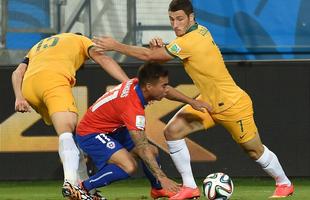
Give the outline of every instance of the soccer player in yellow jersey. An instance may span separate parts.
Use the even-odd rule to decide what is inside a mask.
[[[76,126],[78,118],[77,109],[71,89],[76,82],[75,77],[76,72],[87,59],[91,58],[97,63],[114,78],[121,82],[128,80],[127,75],[113,59],[101,53],[96,52],[92,41],[88,38],[80,34],[68,33],[63,33],[46,38],[42,40],[32,47],[22,63],[21,62],[12,75],[12,83],[16,99],[15,104],[15,110],[19,112],[29,112],[31,107],[41,115],[46,124],[53,125],[59,137],[59,153],[63,166],[65,180],[75,185],[77,184],[81,175],[86,176],[86,167],[81,155],[74,141],[72,134]],[[78,174],[78,169],[84,169],[82,174]]]
[[[171,25],[177,37],[169,45],[164,46],[161,39],[157,38],[150,41],[150,48],[139,47],[126,45],[118,42],[112,38],[108,37],[95,38],[93,40],[100,49],[105,50],[113,50],[142,60],[153,61],[168,61],[176,57],[180,58],[184,65],[186,71],[200,91],[199,99],[209,103],[210,109],[205,113],[193,110],[190,106],[186,105],[171,119],[166,127],[164,132],[172,159],[182,177],[183,185],[180,191],[170,199],[187,199],[201,196],[193,176],[190,161],[190,155],[184,139],[191,131],[203,128],[207,129],[217,124],[219,124],[226,128],[236,142],[243,148],[246,153],[262,167],[262,169],[275,179],[276,183],[276,189],[271,197],[276,198],[289,196],[293,193],[294,189],[292,184],[285,174],[280,164],[276,155],[265,146],[261,142],[257,128],[254,121],[252,102],[249,96],[243,90],[238,87],[227,70],[220,51],[214,42],[208,29],[196,23],[194,16],[193,8],[190,0],[172,0],[169,6],[169,16]]]

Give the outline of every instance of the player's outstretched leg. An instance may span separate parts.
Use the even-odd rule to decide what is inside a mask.
[[[88,195],[88,193],[83,187],[79,186],[72,185],[72,184],[66,181],[65,181],[63,186],[62,189],[62,193],[64,197],[69,199],[72,200],[92,200],[93,198]]]
[[[281,198],[286,197],[292,195],[294,191],[294,187],[293,185],[286,175],[276,155],[265,146],[263,145],[261,141],[258,133],[257,133],[254,138],[244,143],[239,144],[243,147],[243,149],[248,153],[250,157],[258,163],[267,174],[268,174],[275,180],[276,184],[276,188],[273,195],[269,198]]]
[[[169,147],[170,155],[178,171],[181,175],[182,176],[183,186],[178,193],[170,198],[169,197],[170,200],[191,199],[199,198],[200,197],[200,193],[199,189],[196,184],[193,176],[190,161],[190,156],[189,151],[186,144],[185,139],[180,139],[182,140],[167,141],[168,147]]]
[[[263,146],[264,148],[263,154],[260,156],[261,157],[255,161],[260,164],[265,172],[275,179],[276,183],[276,188],[273,194],[270,198],[280,198],[287,197],[293,194],[294,190],[294,187],[290,180],[287,177],[276,155],[265,146]]]
[[[164,130],[164,135],[166,139],[170,155],[176,167],[182,178],[183,183],[182,187],[177,194],[169,199],[187,199],[196,198],[200,196],[200,192],[195,181],[192,171],[190,154],[185,139],[193,130],[198,130],[203,128],[202,120],[197,120],[202,116],[196,116],[196,113],[192,112],[188,110],[190,106],[185,106],[170,120]]]

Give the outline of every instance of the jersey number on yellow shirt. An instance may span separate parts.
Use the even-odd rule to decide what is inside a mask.
[[[36,52],[40,51],[40,50],[55,46],[56,46],[59,40],[59,38],[57,37],[51,37],[44,39],[39,42],[37,47]]]

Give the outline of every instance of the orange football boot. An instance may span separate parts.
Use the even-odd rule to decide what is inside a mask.
[[[192,188],[183,186],[178,193],[168,199],[171,200],[177,200],[194,199],[198,199],[200,196],[200,192],[198,188],[198,187],[194,189]]]
[[[289,196],[293,194],[294,190],[294,186],[292,185],[289,186],[284,184],[285,185],[276,185],[276,188],[272,196],[268,197],[271,198],[284,198]]]
[[[156,199],[164,197],[171,197],[175,195],[176,193],[168,191],[164,189],[160,189],[152,188],[150,194],[153,199]]]

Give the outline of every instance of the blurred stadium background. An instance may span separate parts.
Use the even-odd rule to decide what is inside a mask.
[[[310,177],[310,59],[310,0],[193,0],[197,21],[208,27],[218,45],[221,49],[229,70],[238,84],[250,94],[253,99],[257,125],[264,143],[277,154],[287,174],[292,177]],[[151,38],[159,35],[167,43],[176,37],[170,27],[167,11],[170,0],[0,0],[1,27],[0,36],[0,93],[2,97],[0,107],[0,180],[45,180],[62,178],[62,168],[58,158],[57,147],[58,141],[53,128],[45,126],[36,113],[22,114],[14,113],[14,96],[10,81],[11,73],[32,46],[42,38],[61,32],[80,32],[90,37],[108,34],[125,43],[146,46]],[[203,177],[212,172],[221,171],[227,173],[233,177],[262,177],[266,176],[258,166],[248,158],[234,142],[223,128],[216,127],[209,130],[207,134],[202,131],[189,137],[195,177]],[[81,115],[95,101],[106,88],[117,83],[109,77],[95,64],[88,62],[78,74],[78,82],[74,90]],[[158,133],[158,136],[150,138],[152,142],[159,146],[163,168],[173,177],[179,177],[165,149],[162,133],[163,126],[182,104],[165,101],[151,106],[147,109],[149,120],[148,130]],[[178,61],[166,63],[171,73],[171,83],[190,96],[194,96],[198,93]],[[142,62],[119,54],[111,53],[130,76],[134,76],[138,67]],[[216,160],[211,160],[210,152],[216,156]],[[143,174],[139,172],[135,175],[140,178]]]

